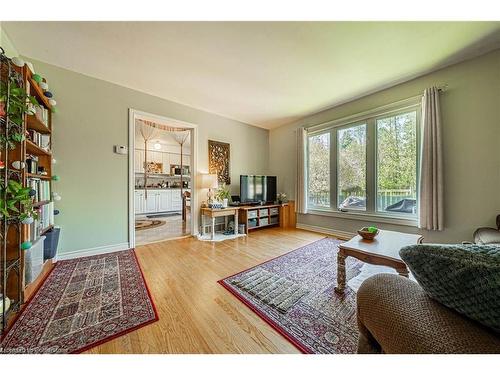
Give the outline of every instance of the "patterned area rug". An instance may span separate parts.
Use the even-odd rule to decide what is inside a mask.
[[[308,353],[356,353],[358,334],[356,319],[356,293],[347,286],[343,297],[333,292],[336,285],[338,245],[340,241],[330,238],[325,238],[259,265],[219,281],[221,284],[303,352]],[[346,271],[348,280],[359,274],[362,263],[349,256],[346,261]]]
[[[22,312],[3,340],[0,348],[3,353],[78,353],[158,320],[157,314],[139,265],[133,250],[128,250],[113,253],[57,262],[52,272]]]
[[[165,225],[166,223],[165,221],[161,220],[136,220],[135,223],[135,230],[141,230],[153,228]]]

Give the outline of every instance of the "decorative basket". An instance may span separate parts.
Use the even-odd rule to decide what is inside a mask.
[[[357,231],[360,236],[364,239],[367,240],[372,240],[378,235],[379,231],[378,228],[376,232],[370,232],[368,231],[368,227],[365,227]]]

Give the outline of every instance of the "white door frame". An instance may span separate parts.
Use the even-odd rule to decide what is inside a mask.
[[[134,200],[135,182],[134,160],[135,158],[135,125],[136,119],[142,119],[150,121],[157,121],[164,124],[170,124],[173,126],[182,127],[191,129],[191,184],[191,236],[197,236],[198,232],[198,225],[199,209],[197,189],[198,167],[198,125],[166,117],[145,112],[129,108],[129,133],[128,156],[128,165],[129,175],[128,182],[129,190],[128,195],[129,221],[129,248],[135,248],[135,204]]]

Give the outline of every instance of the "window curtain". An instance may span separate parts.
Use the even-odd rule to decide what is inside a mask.
[[[295,201],[296,212],[304,214],[307,213],[307,186],[306,188],[307,180],[307,154],[306,156],[307,148],[307,130],[304,128],[298,128],[296,133],[297,137],[297,162],[296,185],[296,203]]]
[[[419,212],[419,228],[430,230],[444,230],[443,193],[443,171],[442,138],[439,98],[439,89],[435,87],[425,89],[422,100],[421,167],[419,187],[420,187]]]

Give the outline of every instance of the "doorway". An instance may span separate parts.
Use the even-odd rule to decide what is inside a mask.
[[[196,159],[197,129],[196,125],[136,110],[130,109],[129,114],[129,237],[130,247],[196,235],[197,221],[196,198]]]

